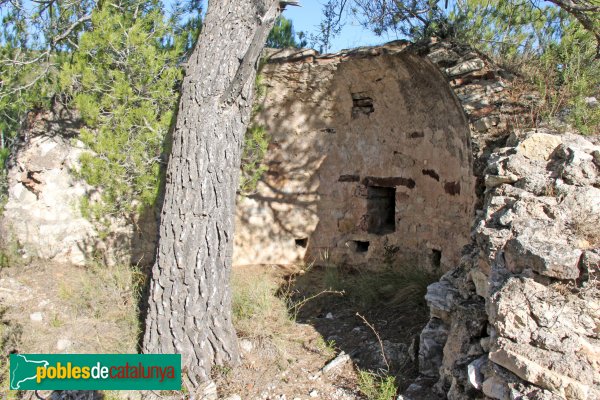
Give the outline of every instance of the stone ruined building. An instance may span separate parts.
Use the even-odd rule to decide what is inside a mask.
[[[510,98],[504,90],[506,74],[470,48],[435,42],[417,46],[399,40],[376,48],[361,48],[330,55],[319,55],[313,50],[294,51],[286,50],[274,53],[262,71],[268,89],[254,123],[264,126],[271,140],[265,163],[268,169],[255,194],[239,199],[234,264],[321,262],[375,266],[392,260],[445,271],[458,263],[463,246],[469,242],[476,195],[481,193],[481,175],[485,157],[525,109],[524,105]],[[475,185],[478,175],[480,189]]]
[[[395,43],[378,48],[359,49],[347,53],[319,56],[313,51],[294,53],[287,51],[274,54],[262,72],[266,79],[267,92],[254,123],[264,126],[270,137],[270,145],[265,163],[269,168],[254,194],[240,199],[237,216],[235,264],[249,264],[315,262],[375,266],[394,261],[446,270],[459,261],[461,248],[468,242],[475,195],[468,119],[441,71],[430,61],[405,49],[406,43]]]
[[[470,48],[432,40],[427,44],[411,45],[401,42],[321,56],[310,50],[276,52],[262,71],[268,89],[255,123],[264,125],[272,140],[265,161],[268,169],[255,194],[239,200],[234,258],[235,264],[312,262],[376,267],[386,263],[409,263],[415,267],[448,271],[441,280],[428,288],[427,298],[431,319],[419,337],[419,378],[399,399],[411,400],[440,398],[457,399],[600,399],[600,292],[597,277],[600,272],[600,239],[588,233],[600,224],[600,147],[597,139],[545,130],[519,130],[529,115],[532,94],[511,90],[512,77]]]

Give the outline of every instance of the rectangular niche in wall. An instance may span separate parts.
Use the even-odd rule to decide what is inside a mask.
[[[368,220],[367,232],[380,235],[395,232],[395,207],[396,187],[367,186],[367,222]]]
[[[433,248],[431,255],[431,262],[434,269],[439,269],[441,265],[442,252],[440,250],[434,249]]]
[[[308,238],[296,238],[295,240],[295,244],[297,247],[306,248],[308,243]]]
[[[373,99],[366,93],[362,92],[360,93],[352,93],[353,106],[352,111],[352,117],[353,119],[357,118],[361,115],[369,115],[374,112],[374,108]]]
[[[369,248],[370,242],[368,241],[353,240],[346,243],[346,245],[353,251],[357,253],[367,253]]]

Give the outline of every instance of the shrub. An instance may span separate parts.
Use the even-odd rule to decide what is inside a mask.
[[[266,131],[264,126],[253,123],[249,126],[245,135],[242,153],[240,182],[239,187],[239,193],[243,195],[250,195],[255,191],[258,183],[262,176],[268,169],[263,163],[263,161],[267,152],[270,138]],[[255,82],[255,98],[252,113],[253,118],[262,110],[261,101],[266,93],[266,85],[264,84],[262,75],[258,72]],[[263,67],[267,60],[262,59],[260,65],[259,70]]]
[[[561,41],[550,45],[540,58],[540,63],[533,63],[528,67],[528,71],[538,88],[543,100],[542,117],[555,118],[566,112],[566,121],[570,123],[582,133],[586,135],[595,134],[600,134],[600,107],[590,107],[586,102],[586,98],[600,95],[600,60],[594,58],[596,49],[595,40],[592,34],[574,23],[566,27]]]
[[[532,110],[531,127],[535,127],[540,121],[552,122],[558,119],[571,124],[585,135],[600,133],[600,108],[587,106],[585,98],[600,95],[600,61],[596,57],[596,40],[592,32],[587,30],[573,17],[554,5],[538,5],[533,2],[508,1],[491,3],[480,0],[468,0],[456,5],[450,16],[455,37],[460,41],[469,43],[489,56],[498,64],[520,76],[516,91],[539,92],[540,99],[529,106]]]
[[[378,374],[371,372],[360,370],[358,372],[358,387],[362,394],[369,400],[391,400],[395,399],[397,390],[394,377],[383,374]]]

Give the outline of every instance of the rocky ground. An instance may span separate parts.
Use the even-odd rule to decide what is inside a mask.
[[[139,322],[137,318],[137,295],[142,277],[137,271],[122,267],[90,266],[84,268],[67,264],[23,260],[12,256],[12,267],[0,269],[0,344],[3,368],[0,373],[0,398],[33,398],[33,393],[8,391],[8,370],[6,362],[10,353],[126,353],[135,352],[139,331]],[[51,393],[43,393],[46,398]]]
[[[364,273],[355,270],[341,272],[326,268],[312,268],[265,266],[251,266],[234,269],[234,312],[243,362],[237,369],[217,368],[213,375],[216,386],[212,390],[219,399],[328,399],[343,400],[376,398],[388,399],[405,387],[416,374],[415,354],[418,335],[427,318],[422,296],[432,276],[408,276],[394,272],[368,279]],[[37,353],[135,352],[139,333],[138,305],[143,279],[141,271],[120,267],[92,266],[85,267],[54,263],[24,262],[20,265],[0,270],[0,290],[2,351],[5,356],[12,352]],[[74,392],[38,393],[44,399],[138,399],[139,392]],[[2,398],[36,398],[34,393],[5,391],[7,370],[3,369]],[[386,392],[377,385],[386,377],[395,378],[394,390]],[[180,393],[161,393],[162,398],[188,398]],[[398,289],[403,289],[405,296],[398,298]],[[389,286],[380,284],[384,279]]]
[[[420,272],[392,269],[377,273],[365,270],[305,266],[289,268],[273,266],[254,266],[234,269],[234,317],[244,360],[242,367],[232,370],[218,371],[215,377],[220,397],[251,399],[391,399],[409,385],[417,375],[416,358],[418,335],[427,320],[427,306],[423,298],[428,284],[435,280],[434,276]],[[244,304],[245,289],[240,280],[252,288],[253,297],[261,293],[266,275],[274,278],[276,298],[262,302],[270,311],[255,310],[255,317],[245,321],[240,316],[240,305]],[[393,390],[387,390],[379,384],[386,380],[394,380]],[[375,384],[369,384],[370,378],[375,380]],[[252,304],[262,303],[253,299]]]

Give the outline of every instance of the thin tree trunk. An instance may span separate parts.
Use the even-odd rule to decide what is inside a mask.
[[[243,139],[250,116],[257,62],[267,37],[279,12],[279,0],[214,0],[209,2],[208,10],[201,35],[189,61],[184,81],[168,168],[157,255],[153,271],[143,347],[145,353],[182,353],[182,367],[192,384],[196,385],[209,379],[212,365],[234,365],[239,362],[238,346],[231,318],[231,297],[229,285],[233,239],[233,219]]]

